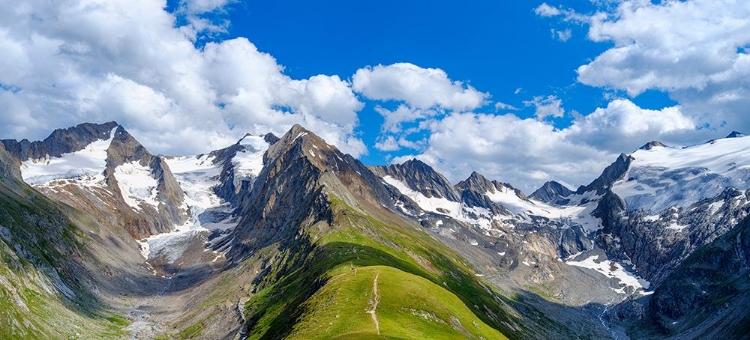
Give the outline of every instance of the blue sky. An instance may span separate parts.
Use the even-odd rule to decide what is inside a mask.
[[[490,93],[492,97],[482,111],[495,112],[494,101],[506,103],[522,109],[515,114],[521,117],[534,117],[534,108],[522,104],[536,96],[555,95],[565,100],[565,106],[582,112],[589,112],[606,103],[599,89],[576,83],[576,68],[606,48],[582,38],[586,31],[581,25],[571,25],[574,36],[565,43],[551,37],[552,22],[535,14],[533,5],[523,1],[477,1],[461,4],[451,1],[382,1],[365,3],[357,1],[294,2],[286,1],[252,1],[231,6],[228,11],[231,24],[227,32],[230,37],[247,36],[258,48],[271,54],[286,68],[286,73],[295,78],[305,78],[319,74],[353,75],[362,66],[406,62],[429,68],[441,68],[453,79],[463,81],[481,91]],[[379,103],[365,99],[366,106],[360,115],[363,139],[367,145],[374,145],[384,119],[372,109]],[[361,158],[368,163],[383,163],[389,154],[372,148]],[[556,126],[564,127],[570,124],[570,115],[555,120]],[[583,6],[585,10],[592,10],[591,6]]]
[[[581,24],[558,25],[555,21],[539,16],[535,11],[538,5],[530,2],[476,1],[460,5],[453,1],[382,1],[370,3],[340,0],[317,2],[291,1],[250,1],[231,4],[215,16],[230,20],[226,33],[206,40],[247,37],[261,50],[274,56],[285,69],[285,73],[294,78],[306,78],[319,74],[351,75],[364,66],[408,62],[424,67],[442,69],[453,78],[492,95],[480,111],[501,114],[509,110],[521,118],[534,118],[535,106],[523,104],[538,96],[555,96],[563,100],[565,110],[587,113],[607,104],[603,89],[578,83],[576,69],[612,45],[586,40],[587,28]],[[379,102],[360,96],[366,105],[359,115],[361,124],[357,130],[368,147],[376,144],[384,118],[372,109],[379,105],[393,108],[394,102]],[[665,92],[653,90],[632,99],[642,108],[656,109],[675,104]],[[383,164],[412,150],[384,151],[371,147],[360,158],[368,164]],[[557,129],[570,126],[573,114],[548,119]],[[581,2],[575,8],[582,13],[593,13],[599,8],[591,3]],[[495,109],[497,101],[513,106],[519,110]],[[569,30],[570,37],[562,40],[556,32]]]
[[[43,139],[51,130],[84,122],[117,120],[153,152],[168,154],[194,154],[229,145],[246,133],[283,132],[297,122],[370,165],[397,162],[416,157],[434,166],[455,183],[476,170],[492,179],[509,182],[529,192],[547,180],[558,180],[572,187],[592,181],[620,152],[629,152],[653,139],[673,145],[690,145],[726,135],[732,130],[750,131],[746,112],[750,104],[750,3],[741,1],[678,0],[502,1],[473,1],[468,4],[444,1],[349,1],[131,0],[66,0],[50,4],[41,0],[19,3],[1,0],[4,10],[0,18],[0,85],[0,109],[7,123],[0,127],[0,138]]]

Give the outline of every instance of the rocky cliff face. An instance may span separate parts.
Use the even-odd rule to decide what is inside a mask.
[[[283,246],[287,242],[293,242],[300,231],[320,221],[330,222],[331,214],[327,192],[335,192],[337,197],[343,198],[347,203],[355,207],[364,205],[379,209],[384,205],[390,205],[388,193],[377,177],[363,164],[349,155],[345,155],[319,137],[296,124],[291,130],[269,147],[263,157],[263,168],[243,202],[241,215],[244,216],[233,233],[233,246],[228,256],[236,260],[248,256],[251,251],[278,242]]]
[[[529,197],[536,200],[547,203],[560,205],[564,205],[568,203],[565,198],[575,193],[563,185],[557,182],[553,181],[548,181],[541,187],[532,193]]]
[[[131,194],[123,183],[127,181],[122,178],[118,181],[118,167],[130,165],[140,165],[145,171],[144,178],[154,178],[156,186],[149,191],[156,205],[146,204],[139,202],[133,214],[128,213],[126,218],[130,221],[128,228],[131,234],[137,238],[141,238],[152,235],[172,231],[175,225],[180,225],[187,220],[187,210],[183,207],[184,197],[183,191],[162,156],[154,156],[122,127],[118,126],[107,151],[107,164],[104,173],[108,186],[117,196],[126,197]]]
[[[485,194],[489,192],[494,192],[498,189],[498,185],[502,187],[504,185],[499,183],[490,181],[480,174],[476,172],[472,172],[472,174],[465,180],[458,183],[455,187],[460,193],[460,201],[471,207],[478,207],[487,209],[494,214],[510,214],[510,212],[501,205],[495,203]]]
[[[3,145],[0,145],[0,179],[13,178],[19,180],[21,179],[20,166],[20,162],[16,159],[9,153],[5,149]]]
[[[389,176],[397,180],[405,183],[413,190],[420,192],[427,197],[444,198],[448,200],[456,202],[460,200],[460,196],[455,189],[445,177],[437,172],[425,163],[416,159],[412,159],[402,164],[396,164],[385,166],[371,167],[371,170],[376,174],[381,177]]]
[[[48,157],[59,157],[66,153],[70,153],[84,149],[88,145],[98,140],[109,138],[110,132],[119,125],[115,121],[101,124],[84,123],[71,128],[55,130],[51,135],[42,141],[37,141],[31,142],[25,139],[20,141],[9,139],[2,140],[6,150],[21,161],[25,161],[29,159],[40,159]]]
[[[48,196],[84,210],[98,213],[106,212],[122,220],[124,225],[133,236],[139,239],[151,235],[170,231],[187,220],[187,212],[183,205],[184,199],[183,192],[162,156],[154,156],[122,127],[113,122],[101,124],[82,124],[72,128],[56,130],[46,140],[36,142],[4,140],[3,144],[12,150],[11,154],[21,163],[22,177]]]
[[[242,198],[248,195],[252,186],[256,179],[257,174],[253,173],[244,174],[237,171],[243,166],[235,161],[237,154],[245,154],[264,153],[268,146],[275,144],[280,139],[272,133],[259,136],[266,145],[254,145],[251,143],[242,143],[249,137],[254,137],[249,134],[235,144],[226,148],[210,152],[208,157],[213,158],[213,163],[221,166],[220,179],[219,177],[220,184],[214,188],[214,192],[220,197],[231,203],[234,206],[241,205]],[[260,172],[260,168],[256,170]]]

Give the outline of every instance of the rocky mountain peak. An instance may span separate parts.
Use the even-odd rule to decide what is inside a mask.
[[[19,161],[6,151],[4,145],[0,142],[0,180],[8,178],[21,179],[20,166]]]
[[[154,156],[139,142],[128,132],[121,126],[117,126],[111,143],[107,151],[107,167],[112,169],[123,164],[137,161],[143,165],[148,165],[152,160]]]
[[[603,173],[589,185],[579,187],[576,192],[578,194],[582,194],[586,192],[595,191],[599,194],[603,194],[607,189],[611,187],[613,183],[622,178],[625,174],[634,160],[632,156],[623,153],[610,165],[604,169]]]
[[[83,149],[90,144],[98,140],[108,140],[113,129],[119,127],[118,123],[113,121],[101,124],[85,123],[69,128],[54,130],[45,140],[31,142],[26,139],[19,141],[11,139],[1,140],[6,150],[22,162],[31,159],[39,159],[47,157],[59,157],[63,154],[79,151]]]
[[[242,219],[233,234],[233,246],[228,256],[234,259],[241,259],[247,255],[248,250],[279,242],[286,244],[294,243],[294,235],[301,229],[321,221],[328,221],[331,217],[329,202],[331,194],[354,208],[366,206],[378,209],[392,205],[387,191],[378,177],[359,161],[330,145],[318,136],[299,125],[295,125],[291,129],[268,148],[263,157],[263,168],[250,192],[242,201]]]
[[[532,193],[529,197],[536,200],[547,203],[560,204],[565,204],[564,198],[573,194],[574,192],[565,186],[555,181],[549,181],[544,183],[541,187]]]
[[[403,183],[413,190],[420,192],[427,197],[444,198],[456,202],[460,201],[460,195],[453,186],[446,178],[424,162],[416,159],[412,159],[401,164],[395,164],[384,166],[371,167],[371,170],[381,177],[389,176]]]
[[[747,136],[747,135],[741,132],[736,131],[732,131],[726,138],[739,138]]]
[[[663,147],[667,147],[666,145],[658,141],[652,141],[648,143],[639,148],[641,150],[651,150],[655,148]]]
[[[457,189],[462,190],[470,190],[475,191],[481,193],[491,192],[495,192],[497,186],[493,182],[489,180],[482,175],[475,171],[465,180],[460,182],[456,186]]]

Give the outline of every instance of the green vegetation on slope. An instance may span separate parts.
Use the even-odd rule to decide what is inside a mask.
[[[76,276],[68,262],[68,258],[80,251],[82,234],[65,216],[60,209],[42,195],[21,182],[13,179],[0,180],[0,277],[0,339],[51,338],[111,338],[124,336],[123,328],[128,321],[116,316],[105,317],[98,312],[96,303],[92,296],[80,287]],[[4,181],[15,181],[11,189]],[[61,290],[69,297],[61,296]]]
[[[480,320],[451,292],[421,277],[386,266],[374,266],[358,268],[342,266],[330,273],[332,276],[325,286],[306,302],[303,308],[309,311],[295,326],[290,335],[290,339],[341,338],[358,339],[380,335],[392,339],[484,338],[489,339],[502,339],[506,337]],[[374,292],[377,283],[377,294]]]
[[[318,223],[306,229],[291,248],[282,249],[282,258],[275,261],[279,266],[269,266],[260,286],[262,290],[247,303],[247,330],[251,339],[270,339],[288,337],[313,338],[376,335],[373,321],[365,309],[348,290],[357,289],[366,298],[372,291],[373,272],[381,272],[388,295],[399,298],[395,301],[385,295],[378,309],[383,316],[381,333],[397,338],[425,338],[424,333],[434,338],[451,338],[459,334],[468,337],[498,338],[502,334],[513,335],[514,331],[507,326],[513,323],[505,312],[504,301],[474,277],[470,268],[460,260],[459,256],[432,238],[422,230],[408,224],[384,223],[372,216],[360,214],[339,200],[330,201],[334,214],[333,224]],[[338,315],[351,321],[337,328],[324,329],[316,326],[316,315],[331,317],[333,304],[345,305],[352,301],[350,313]],[[356,270],[358,277],[346,275]],[[411,323],[399,324],[400,319]]]

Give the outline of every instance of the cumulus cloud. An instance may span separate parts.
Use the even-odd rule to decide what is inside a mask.
[[[551,29],[551,34],[553,38],[558,40],[564,42],[568,41],[572,36],[572,30],[568,28],[568,29],[561,30]]]
[[[591,17],[589,39],[598,42],[612,42],[615,46],[599,56],[590,63],[579,68],[579,80],[586,84],[597,86],[607,86],[628,91],[630,95],[636,95],[648,89],[675,90],[688,88],[703,89],[711,83],[727,80],[727,71],[740,71],[747,55],[741,48],[750,45],[750,3],[743,1],[718,1],[695,0],[691,1],[668,1],[661,4],[639,1],[623,1],[613,13],[600,13]]]
[[[195,34],[200,28],[191,25],[176,27],[180,13],[167,13],[162,2],[146,0],[126,1],[69,0],[56,2],[27,0],[22,4],[0,0],[1,7],[15,9],[0,12],[0,45],[5,53],[0,54],[0,104],[5,119],[0,132],[6,138],[42,139],[55,128],[71,126],[86,121],[117,120],[154,152],[172,154],[199,153],[231,144],[247,132],[258,134],[267,132],[284,133],[292,124],[301,123],[345,151],[357,156],[366,152],[365,144],[353,133],[358,121],[357,113],[363,106],[351,89],[351,84],[337,76],[318,75],[307,79],[291,79],[273,57],[260,51],[248,39],[240,38],[208,43],[202,48],[194,46]],[[182,11],[191,15],[220,11],[231,1],[199,0],[181,2]]]
[[[533,106],[535,109],[535,114],[538,119],[544,119],[548,117],[562,117],[565,111],[562,105],[562,100],[556,96],[551,95],[546,97],[540,96],[535,96],[532,100],[528,101],[524,101],[524,105],[529,106]]]
[[[680,134],[694,132],[696,127],[695,120],[682,114],[680,106],[669,107],[659,110],[642,109],[629,100],[625,99],[618,99],[609,103],[607,107],[597,109],[591,114],[578,117],[571,126],[564,131],[568,138],[580,141],[589,145],[593,145],[610,152],[630,152],[654,138],[658,138],[665,142],[671,142],[673,137]]]
[[[438,115],[440,112],[435,110],[413,109],[401,103],[395,110],[389,110],[379,106],[374,109],[385,118],[382,128],[383,131],[389,133],[399,133],[403,131],[403,124],[417,121],[426,118]]]
[[[378,65],[374,67],[366,67],[358,70],[353,77],[353,89],[371,99],[386,101],[392,100],[405,102],[410,107],[416,109],[426,109],[437,108],[461,111],[473,110],[486,104],[489,94],[481,92],[459,81],[452,81],[442,69],[424,68],[408,63],[398,63],[390,65]]]
[[[387,109],[379,105],[374,109],[385,118],[382,130],[385,133],[375,147],[382,151],[394,151],[404,148],[418,149],[422,147],[422,142],[410,140],[409,135],[424,130],[424,120],[430,118],[439,118],[448,113],[474,110],[487,104],[489,94],[481,92],[459,81],[451,80],[443,69],[424,68],[408,63],[398,63],[390,65],[378,65],[374,67],[365,67],[357,70],[352,79],[352,88],[367,98],[378,101],[399,103],[395,109]],[[405,129],[404,125],[410,123],[419,123],[409,129]]]
[[[518,108],[512,105],[501,102],[496,102],[495,105],[495,110],[510,110],[515,111],[519,110]]]
[[[747,50],[750,43],[750,1],[729,1],[692,0],[688,1],[664,1],[657,3],[646,1],[622,1],[616,7],[608,8],[590,16],[588,37],[593,41],[614,44],[587,64],[577,68],[579,82],[589,85],[623,91],[633,97],[649,90],[665,91],[681,105],[682,112],[714,128],[750,129],[744,108],[750,107],[750,55]]]
[[[464,179],[473,171],[477,171],[490,178],[512,183],[529,193],[546,180],[561,180],[571,183],[588,183],[616,157],[616,153],[607,152],[569,138],[568,132],[556,130],[551,124],[533,119],[522,119],[512,114],[499,115],[472,113],[453,113],[432,124],[428,144],[422,153],[397,157],[393,162],[400,162],[416,157],[434,166],[454,182]]]

